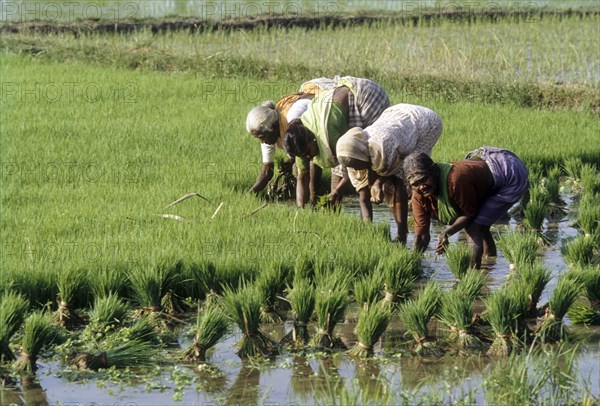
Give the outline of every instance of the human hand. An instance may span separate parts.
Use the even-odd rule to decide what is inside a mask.
[[[336,204],[340,202],[341,198],[338,192],[334,189],[331,193],[328,194],[328,201],[334,204]]]
[[[370,192],[371,194],[371,199],[370,197],[371,202],[375,204],[381,204],[384,198],[384,194],[379,182],[375,182],[371,188]]]
[[[437,255],[443,255],[449,243],[449,239],[448,235],[444,232],[443,232],[439,235],[438,240],[438,242],[435,248],[435,254]]]

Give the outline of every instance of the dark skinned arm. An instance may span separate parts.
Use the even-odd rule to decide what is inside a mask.
[[[448,240],[450,236],[461,230],[469,225],[473,221],[474,216],[460,215],[462,216],[457,217],[454,222],[441,233],[438,238],[438,242],[434,252],[438,255],[443,254],[449,242]]]
[[[366,222],[372,222],[373,216],[371,199],[369,186],[363,188],[358,191],[359,197],[359,201],[361,213],[361,218]]]
[[[318,188],[318,183],[321,179],[322,169],[321,167],[311,162],[310,169],[309,193],[310,202],[313,207],[316,203],[316,196]]]
[[[257,193],[264,189],[268,183],[272,179],[274,172],[274,163],[263,163],[262,166],[261,171],[255,183],[251,188],[251,192]]]
[[[408,226],[407,222],[408,204],[408,195],[403,182],[399,178],[393,177],[394,189],[394,194],[393,205],[389,207],[397,226],[397,239],[400,243],[405,245],[407,240]]]

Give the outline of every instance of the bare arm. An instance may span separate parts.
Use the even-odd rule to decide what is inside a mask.
[[[310,172],[303,172],[299,171],[298,173],[296,191],[296,202],[298,207],[304,207],[304,206],[308,200],[309,181],[310,176]]]
[[[311,162],[310,169],[309,193],[309,196],[311,205],[316,205],[316,195],[318,187],[318,183],[321,179],[322,169],[321,167]]]
[[[474,216],[460,215],[462,216],[457,217],[453,223],[442,232],[438,238],[438,243],[435,250],[436,254],[440,255],[444,253],[447,246],[449,242],[448,240],[450,236],[461,230],[469,225],[473,221]]]
[[[397,239],[401,244],[406,244],[408,229],[407,221],[408,205],[408,195],[403,182],[399,179],[394,177],[393,181],[394,183],[394,195],[393,204],[389,207],[397,226],[397,232],[398,234]]]
[[[370,191],[369,187],[364,187],[358,191],[359,195],[359,201],[361,213],[361,217],[364,221],[368,222],[372,222],[373,216],[372,209],[372,205],[370,197]]]
[[[272,179],[274,172],[274,163],[263,163],[262,166],[261,171],[255,183],[251,188],[251,192],[257,193],[264,189],[268,183]]]

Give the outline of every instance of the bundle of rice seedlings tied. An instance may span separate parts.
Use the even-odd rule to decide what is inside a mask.
[[[449,340],[455,342],[460,349],[480,349],[484,345],[476,335],[472,327],[473,321],[473,301],[471,297],[463,295],[460,290],[453,289],[453,290],[443,293],[440,300],[440,307],[437,316],[438,320],[450,329]]]
[[[391,318],[392,314],[390,307],[382,304],[377,304],[372,302],[370,306],[361,308],[358,319],[356,330],[358,341],[354,348],[350,349],[347,353],[351,356],[359,358],[366,358],[373,355],[373,347],[387,328]]]
[[[576,278],[569,277],[568,274],[560,277],[551,296],[544,314],[534,329],[535,333],[543,343],[551,343],[563,340],[568,337],[566,327],[563,322],[563,318],[567,313],[569,309],[576,301],[583,289],[581,281]]]
[[[85,271],[75,268],[68,268],[60,272],[59,273],[57,282],[58,290],[58,302],[57,317],[60,324],[64,326],[68,324],[72,326],[73,325],[81,320],[72,310],[75,300],[84,296],[85,281]]]
[[[43,347],[52,343],[57,337],[59,332],[58,327],[54,322],[52,316],[44,312],[36,311],[25,319],[23,330],[23,336],[21,346],[21,351],[19,359],[13,364],[15,370],[23,372],[35,372],[36,368],[36,362]]]
[[[159,261],[154,265],[146,264],[132,269],[129,274],[129,279],[131,286],[134,301],[142,307],[141,314],[148,313],[160,314],[173,313],[180,308],[173,293],[180,281],[181,269],[183,269],[183,262],[165,259]]]
[[[408,333],[412,335],[415,342],[413,348],[414,353],[418,355],[429,356],[434,356],[441,355],[443,351],[434,338],[429,335],[429,330],[427,325],[432,317],[438,310],[440,301],[441,291],[439,284],[431,280],[421,291],[415,299],[411,299],[400,305],[398,312],[399,316],[405,327]]]
[[[547,176],[544,178],[543,183],[545,191],[548,197],[549,203],[548,214],[552,217],[563,217],[566,213],[564,207],[565,205],[564,201],[560,198],[560,180],[562,173],[562,169],[558,166],[553,166],[548,172]]]
[[[267,186],[266,192],[267,200],[276,201],[286,200],[295,196],[296,184],[296,179],[292,172],[293,161],[289,161],[285,155],[276,154],[275,159],[277,169],[278,167],[276,176],[271,180]]]
[[[312,257],[305,253],[301,253],[297,258],[294,267],[294,275],[293,277],[294,281],[302,279],[314,280],[315,274],[315,262]]]
[[[92,295],[94,299],[106,297],[111,293],[122,297],[128,297],[127,268],[124,264],[103,264],[97,267],[90,268],[87,274],[87,284],[89,287]]]
[[[598,234],[600,230],[600,194],[590,194],[586,193],[581,199],[578,212],[576,225],[584,232],[587,237],[590,237]]]
[[[522,232],[514,231],[508,233],[500,236],[497,241],[499,247],[502,252],[509,263],[509,270],[514,270],[520,266],[524,266],[533,265],[536,261],[540,242],[540,238],[536,232],[526,230]]]
[[[199,306],[198,309],[196,323],[193,329],[194,335],[193,343],[184,351],[184,360],[194,362],[202,362],[206,361],[206,354],[208,350],[216,345],[219,340],[226,335],[229,329],[229,320],[221,307],[214,302],[210,302],[204,309]]]
[[[71,363],[75,368],[83,370],[91,370],[95,371],[114,367],[119,369],[131,367],[147,367],[155,365],[157,361],[156,356],[156,349],[150,342],[137,340],[126,340],[124,341],[114,341],[105,349],[99,349],[93,352],[85,352],[77,354],[72,360]]]
[[[527,302],[524,317],[538,317],[538,312],[537,305],[542,294],[550,279],[550,271],[541,264],[538,263],[520,267],[515,276],[510,283],[519,286],[523,288],[525,297]]]
[[[596,168],[592,165],[587,163],[582,165],[580,182],[581,180],[582,194],[585,195],[594,195],[600,193],[600,174]]]
[[[0,361],[11,361],[15,360],[14,354],[10,348],[10,340],[19,329],[23,323],[29,304],[24,296],[13,292],[8,291],[3,293],[0,299]]]
[[[310,339],[308,325],[310,319],[313,313],[315,306],[315,288],[309,280],[305,278],[295,278],[293,287],[287,297],[291,304],[291,308],[293,316],[293,321],[292,330],[283,338],[282,343],[287,343],[291,342],[295,347],[302,347],[308,344]]]
[[[521,306],[520,299],[516,296],[514,291],[505,286],[497,290],[484,301],[486,308],[483,316],[489,323],[493,332],[492,343],[487,351],[488,355],[497,356],[508,356],[513,350],[518,321],[521,316]]]
[[[240,358],[245,358],[259,356],[263,356],[267,357],[272,355],[274,351],[274,347],[271,341],[265,334],[260,331],[262,299],[262,294],[256,285],[250,285],[242,282],[240,288],[236,291],[229,288],[224,288],[220,301],[227,314],[242,332],[242,337],[238,344],[239,349],[237,353]]]
[[[593,238],[586,236],[580,236],[566,242],[561,249],[563,257],[568,265],[576,265],[583,266],[592,264],[594,260],[595,243]]]
[[[482,290],[485,285],[485,275],[479,270],[472,268],[468,269],[462,278],[454,288],[464,299],[471,302],[471,303],[479,297]]]
[[[370,275],[366,275],[359,279],[354,284],[354,296],[357,304],[364,309],[367,309],[378,302],[381,298],[383,287],[383,276],[377,269]]]
[[[273,323],[280,322],[285,318],[276,310],[277,297],[283,290],[287,278],[290,273],[290,269],[281,263],[270,263],[260,274],[255,283],[260,292],[263,299],[263,305],[261,308],[261,321],[267,323]]]
[[[384,300],[389,304],[394,304],[411,297],[415,281],[421,276],[421,258],[419,253],[415,251],[409,251],[400,247],[400,253],[394,258],[390,258],[382,259],[375,270],[383,275],[384,287]]]
[[[571,321],[577,324],[596,325],[600,325],[600,268],[596,267],[582,267],[571,270],[569,275],[582,283],[584,288],[584,296],[579,298],[579,300],[569,309],[568,314]]]
[[[112,293],[105,297],[96,298],[92,308],[89,313],[89,323],[86,327],[86,330],[91,332],[98,337],[102,337],[107,333],[114,329],[116,325],[121,325],[126,318],[129,306],[125,303],[116,295]]]
[[[469,268],[473,256],[472,252],[467,244],[463,242],[459,242],[448,247],[444,253],[448,267],[457,280],[461,280]]]
[[[346,349],[340,338],[334,336],[334,329],[337,324],[344,320],[344,315],[347,307],[350,302],[350,297],[348,292],[349,284],[349,279],[345,271],[337,269],[332,273],[317,278],[317,286],[315,304],[315,311],[317,319],[317,333],[312,340],[312,345],[319,348],[332,349],[337,348]]]
[[[539,231],[542,229],[543,223],[547,215],[549,200],[545,190],[541,184],[531,187],[529,191],[530,199],[524,209],[525,224],[530,230]]]
[[[579,182],[581,178],[581,175],[583,164],[580,158],[571,157],[573,158],[565,158],[563,161],[562,166],[567,175],[568,182],[573,184],[572,190],[573,188],[574,192],[579,186]]]

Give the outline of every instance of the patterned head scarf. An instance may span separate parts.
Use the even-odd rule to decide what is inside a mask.
[[[338,158],[351,158],[366,162],[370,162],[369,148],[365,132],[359,127],[354,127],[345,133],[338,141],[336,145],[336,154]]]
[[[408,184],[411,185],[416,181],[431,176],[434,172],[435,164],[431,158],[426,154],[421,152],[422,153],[414,153],[407,156],[404,161],[403,166],[403,170],[405,179]]]

